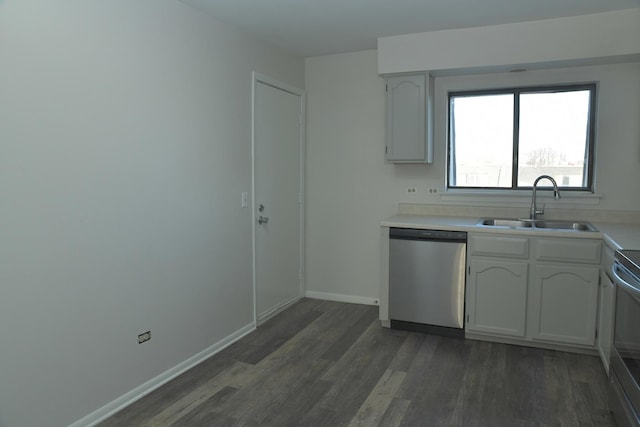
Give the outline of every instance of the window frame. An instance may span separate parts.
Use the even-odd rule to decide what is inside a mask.
[[[468,191],[497,191],[502,192],[531,190],[532,186],[517,186],[518,175],[520,100],[520,95],[524,93],[550,93],[589,90],[589,108],[587,130],[585,169],[587,176],[587,182],[585,187],[558,186],[564,191],[594,193],[596,120],[598,82],[587,82],[585,83],[572,83],[487,89],[454,91],[447,92],[447,136],[446,159],[446,191],[455,191],[459,190]],[[514,109],[513,114],[513,134],[512,141],[513,155],[511,161],[512,174],[511,187],[451,186],[452,166],[452,141],[453,137],[452,120],[452,98],[465,96],[498,95],[513,94]]]

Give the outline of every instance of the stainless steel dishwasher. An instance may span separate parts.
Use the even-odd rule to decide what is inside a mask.
[[[389,239],[389,313],[392,328],[412,330],[454,336],[464,337],[464,312],[466,253],[467,232],[394,228],[390,228]]]

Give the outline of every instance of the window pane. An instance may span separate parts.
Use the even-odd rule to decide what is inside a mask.
[[[584,187],[588,186],[586,170],[588,123],[589,113],[590,91],[581,90],[555,93],[522,93],[520,99],[520,114],[518,167],[518,187],[531,186],[536,178],[543,174],[551,175],[561,187]]]
[[[513,140],[513,118],[514,94],[501,94],[497,95],[451,96],[451,137],[449,179],[449,187],[503,187],[510,188],[512,184]]]

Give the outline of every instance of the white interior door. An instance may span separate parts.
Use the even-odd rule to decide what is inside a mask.
[[[304,99],[303,92],[258,75],[254,75],[254,205],[254,268],[256,319],[259,323],[302,296],[302,184],[302,123]]]

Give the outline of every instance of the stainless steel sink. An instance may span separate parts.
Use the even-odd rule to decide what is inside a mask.
[[[532,221],[523,219],[508,219],[492,218],[490,219],[485,219],[481,220],[481,225],[490,226],[500,227],[519,228],[523,227],[528,228],[532,228]]]
[[[587,231],[594,232],[592,231],[597,231],[594,226],[589,223],[585,222],[562,221],[550,220],[537,220],[533,223],[535,228],[549,229],[564,230]]]
[[[562,220],[537,220],[533,221],[528,219],[498,218],[485,218],[480,220],[478,224],[484,226],[508,228],[523,228],[530,229],[553,230],[577,231],[592,232],[598,231],[593,225],[587,222],[570,221]]]

